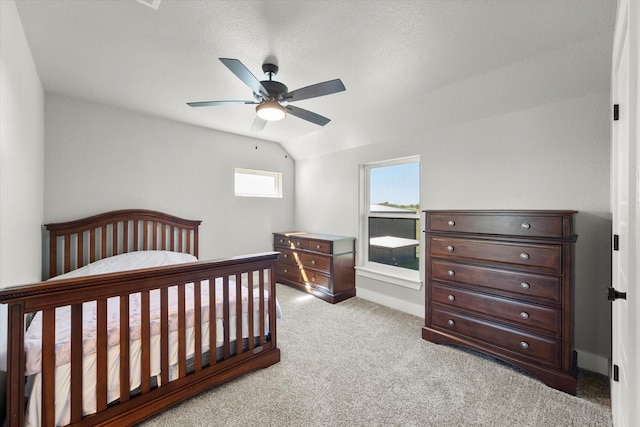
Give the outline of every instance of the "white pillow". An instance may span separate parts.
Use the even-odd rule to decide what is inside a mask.
[[[184,263],[193,262],[199,260],[191,254],[168,251],[135,251],[128,253],[122,254],[102,259],[94,262],[75,270],[55,277],[49,280],[62,279],[125,271]]]

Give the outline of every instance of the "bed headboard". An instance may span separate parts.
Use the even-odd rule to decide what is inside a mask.
[[[201,220],[188,220],[152,210],[129,209],[108,212],[64,223],[45,224],[48,233],[49,265],[48,276],[49,278],[81,267],[97,260],[124,253],[142,250],[167,250],[188,253],[198,257],[198,230]]]

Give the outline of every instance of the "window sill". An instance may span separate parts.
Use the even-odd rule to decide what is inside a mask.
[[[410,270],[395,268],[385,268],[369,266],[355,266],[357,276],[359,276],[368,278],[416,290],[420,290],[422,287],[422,283],[419,271]]]

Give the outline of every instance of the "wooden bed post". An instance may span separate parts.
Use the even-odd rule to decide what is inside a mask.
[[[7,340],[8,348],[7,359],[6,408],[7,412],[6,425],[20,427],[24,425],[24,381],[25,363],[24,340],[24,304],[20,303],[13,303],[8,305],[8,336]]]

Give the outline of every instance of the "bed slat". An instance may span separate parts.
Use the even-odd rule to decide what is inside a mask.
[[[101,252],[98,259],[102,259],[107,257],[107,225],[103,225],[101,228]]]
[[[130,366],[129,345],[124,345],[120,347],[120,402],[125,402],[129,400],[130,396],[129,383],[130,385]],[[129,316],[130,312],[129,305],[129,294],[120,296],[120,343],[130,343],[129,322]]]
[[[83,315],[82,304],[73,304],[71,307],[71,421],[76,422],[82,419],[83,362],[82,358],[83,354],[82,315]]]
[[[139,219],[138,221],[137,219],[133,221],[133,232],[134,236],[133,241],[133,251],[135,251],[139,250]]]
[[[260,344],[263,345],[266,343],[265,330],[265,320],[264,322],[265,314],[265,308],[264,299],[262,296],[259,300],[259,315],[260,329],[259,333],[260,339]],[[264,295],[265,288],[264,275],[264,271],[261,271],[261,274],[259,276],[259,289],[260,295]],[[274,311],[270,311],[271,314],[270,319],[275,318],[274,313]],[[274,278],[271,276],[271,283],[273,283]]]
[[[150,366],[150,340],[151,328],[150,321],[151,323],[150,314],[150,299],[149,290],[141,291],[141,371],[141,392],[146,393],[150,391],[150,377],[151,373]]]
[[[223,301],[222,305],[223,309],[223,325],[230,325],[229,290],[229,283],[228,276],[225,275],[223,278]],[[223,335],[223,359],[226,360],[230,357],[230,334],[228,328],[224,328]]]
[[[255,335],[254,312],[254,300],[253,296],[254,288],[254,272],[250,272],[248,275],[248,289],[249,293],[248,304],[248,320],[249,332],[253,338]],[[250,339],[248,345],[248,350],[251,351],[254,349],[254,339]],[[264,272],[259,271],[260,275]],[[261,294],[260,298],[264,297]]]
[[[178,377],[182,378],[186,376],[186,326],[185,321],[186,317],[185,304],[185,284],[179,284],[178,287],[178,372]]]
[[[43,310],[43,322],[42,326],[43,330],[42,351],[42,367],[43,373],[42,377],[43,389],[42,397],[43,421],[43,425],[54,425],[55,414],[54,410],[55,398],[55,375],[52,375],[55,370],[55,309]]]
[[[107,353],[108,353],[107,342],[107,302],[106,298],[101,298],[97,300],[96,313],[97,317],[96,326],[96,352],[96,374],[97,378],[96,383],[96,402],[98,411],[104,411],[107,407],[107,390],[108,374],[107,370],[108,366]]]
[[[76,265],[75,269],[84,264],[84,233],[78,233],[77,236],[77,248],[76,261]]]
[[[242,332],[242,278],[240,273],[237,273],[235,277],[236,291],[235,289],[236,301],[235,305],[236,311],[236,335],[235,339],[236,345],[236,354],[239,354],[243,352],[243,346],[237,344],[242,342],[243,339]],[[249,299],[252,299],[252,297],[249,293]],[[248,328],[249,330],[252,328]]]
[[[70,251],[70,246],[71,248],[70,242],[71,244],[70,239],[68,239],[68,238],[64,240],[64,268],[63,272],[67,272],[71,270],[70,263],[71,256]]]
[[[96,250],[97,252],[96,246],[97,244],[95,236],[95,230],[93,227],[90,231],[89,243],[90,251],[90,263],[96,261]],[[56,275],[56,273],[51,273],[50,269],[49,277],[52,277]],[[54,268],[52,271],[55,272],[55,265],[54,263]]]
[[[160,310],[161,328],[160,346],[161,352],[160,358],[161,374],[161,384],[164,385],[169,382],[169,336],[168,313],[168,288],[164,286],[161,290],[161,306]]]
[[[122,253],[127,253],[130,251],[129,246],[130,246],[129,235],[129,221],[123,221],[123,231],[122,235],[123,241],[123,246]]]
[[[193,306],[194,314],[194,371],[197,372],[201,370],[202,366],[202,322],[201,315],[202,311],[201,292],[201,283],[199,280],[194,283],[194,308]],[[215,357],[215,351],[212,356]],[[215,347],[209,347],[214,349]]]
[[[209,333],[209,337],[210,349],[215,349],[217,345],[217,320],[216,293],[215,278],[211,277],[209,279],[209,320],[210,324]],[[217,357],[210,357],[209,361],[209,365],[211,366],[215,365]]]

